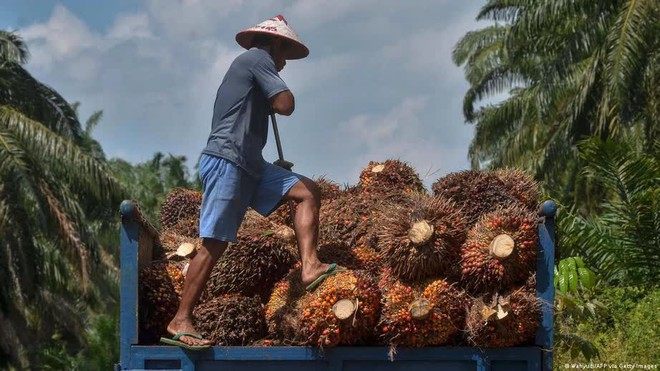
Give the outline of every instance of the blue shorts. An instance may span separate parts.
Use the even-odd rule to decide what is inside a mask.
[[[203,193],[200,215],[200,237],[230,242],[237,242],[237,233],[248,207],[252,208],[263,216],[267,216],[275,210],[289,190],[300,180],[302,176],[266,162],[264,172],[261,179],[254,178],[228,160],[214,156],[202,154],[199,164],[199,176],[202,183]]]

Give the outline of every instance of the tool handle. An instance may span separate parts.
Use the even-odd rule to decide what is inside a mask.
[[[276,141],[277,148],[279,159],[282,162],[286,161],[284,159],[282,147],[277,124],[274,112],[271,112],[270,116],[272,121],[273,129]]]
[[[277,124],[274,112],[271,111],[270,115],[273,127],[278,152],[279,160],[275,161],[275,165],[282,167],[290,171],[293,166],[291,162],[284,160],[283,152],[280,138]],[[289,204],[290,214],[289,213],[291,226],[295,225],[294,224],[295,216],[295,206],[293,201],[289,201],[288,204]]]

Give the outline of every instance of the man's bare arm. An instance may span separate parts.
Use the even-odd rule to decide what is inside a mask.
[[[288,116],[292,114],[295,108],[295,102],[293,94],[288,90],[286,90],[279,93],[272,97],[270,101],[273,111],[281,115]]]

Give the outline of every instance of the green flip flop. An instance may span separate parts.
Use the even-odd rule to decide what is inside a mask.
[[[307,292],[308,291],[312,291],[316,288],[327,278],[332,275],[342,272],[346,271],[346,269],[342,268],[337,269],[337,265],[336,263],[332,263],[326,271],[322,274],[314,281],[306,287]]]
[[[208,349],[212,346],[209,345],[191,345],[183,342],[179,340],[182,336],[188,336],[193,337],[197,339],[203,339],[202,335],[192,333],[182,332],[174,335],[171,339],[162,337],[160,339],[161,342],[165,344],[177,346],[187,349],[196,351]]]

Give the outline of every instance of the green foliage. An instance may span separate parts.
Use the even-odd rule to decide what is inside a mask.
[[[660,339],[657,335],[657,330],[660,326],[660,315],[657,309],[660,304],[660,290],[630,286],[621,287],[600,287],[594,293],[594,298],[602,302],[608,309],[602,316],[591,318],[585,321],[569,323],[562,328],[562,334],[587,341],[596,347],[598,351],[598,362],[615,364],[619,364],[623,362],[641,364],[656,364],[660,356]],[[567,363],[584,363],[587,358],[583,355],[562,347],[556,350],[554,354],[554,365],[562,366]]]
[[[559,245],[564,253],[582,255],[587,264],[591,265],[602,278],[613,284],[637,285],[649,283],[657,284],[660,274],[660,236],[657,232],[660,228],[660,159],[654,154],[648,154],[626,142],[603,142],[595,138],[579,144],[580,154],[585,164],[583,172],[589,180],[600,185],[605,195],[600,206],[601,214],[596,217],[583,217],[574,210],[560,210],[558,230]],[[656,142],[655,153],[659,153],[660,142]]]
[[[656,1],[634,0],[601,1],[593,0],[488,0],[476,18],[496,23],[480,30],[469,32],[456,45],[453,53],[454,63],[465,66],[465,75],[470,87],[465,96],[463,109],[466,121],[475,125],[475,133],[469,152],[473,167],[517,167],[533,172],[555,196],[566,202],[573,202],[582,210],[592,210],[594,195],[601,196],[598,186],[582,182],[577,175],[582,165],[576,146],[579,141],[594,136],[603,140],[621,139],[635,133],[648,150],[657,139],[660,98],[657,87],[660,80],[660,10]],[[502,102],[477,106],[484,100],[504,93],[509,95]]]
[[[54,334],[48,344],[38,352],[36,359],[39,370],[110,370],[119,359],[119,331],[118,314],[116,310],[112,315],[103,315],[96,317],[89,325],[84,333],[86,346],[82,351],[73,352],[68,342],[58,333]]]
[[[122,191],[102,158],[83,147],[85,137],[74,108],[54,90],[35,79],[22,67],[28,56],[27,47],[16,34],[0,30],[0,281],[12,283],[0,286],[0,334],[5,340],[0,343],[3,354],[7,354],[10,367],[29,368],[34,361],[35,350],[45,344],[52,344],[43,355],[49,359],[58,359],[60,350],[51,336],[59,334],[68,347],[81,347],[84,341],[82,334],[89,312],[102,309],[117,298],[116,267],[108,257],[116,250],[116,240],[110,245],[99,243],[98,234],[113,216],[111,212],[122,199]],[[64,362],[57,369],[66,369],[70,363]]]
[[[607,310],[606,306],[595,298],[593,289],[595,285],[595,278],[589,268],[584,265],[580,257],[569,257],[560,261],[555,268],[555,320],[554,324],[556,349],[561,352],[569,353],[574,357],[581,353],[585,359],[590,360],[599,356],[599,351],[591,341],[571,332],[572,328],[593,318],[601,318]],[[578,270],[587,270],[585,277],[580,277]]]
[[[586,289],[591,289],[596,283],[596,278],[595,273],[584,265],[584,263],[580,257],[569,257],[561,260],[554,270],[555,276],[554,284],[556,290],[564,294],[577,292],[579,287]]]
[[[139,202],[141,209],[150,221],[157,224],[160,219],[160,206],[166,198],[168,192],[174,188],[179,187],[194,189],[198,185],[191,181],[188,168],[185,163],[187,157],[170,155],[166,156],[158,151],[151,160],[134,165],[117,158],[110,160],[110,165],[117,178],[127,192],[129,198]]]

